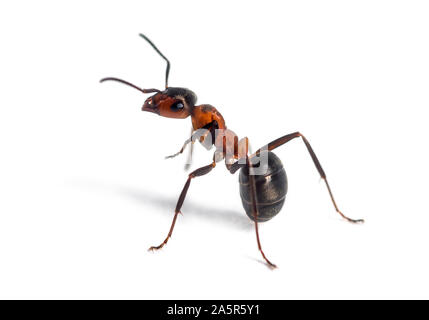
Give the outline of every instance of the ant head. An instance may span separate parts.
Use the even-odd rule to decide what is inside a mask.
[[[100,80],[100,82],[111,80],[123,83],[136,89],[144,93],[157,93],[150,97],[147,98],[142,108],[143,111],[152,112],[164,117],[180,119],[186,118],[191,114],[197,99],[195,93],[188,89],[177,87],[168,87],[168,79],[170,67],[170,62],[151,41],[151,40],[141,33],[140,36],[146,40],[154,49],[167,63],[165,83],[165,90],[163,91],[156,89],[143,89],[131,83],[121,79],[109,77]]]
[[[157,93],[146,100],[141,110],[155,113],[161,116],[171,118],[182,119],[188,117],[192,112],[192,110],[195,105],[197,98],[194,92],[190,90],[185,88],[174,87],[170,87],[165,90]]]

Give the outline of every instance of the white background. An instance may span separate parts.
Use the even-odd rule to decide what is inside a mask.
[[[292,2],[178,1],[14,1],[0,4],[0,298],[161,298],[429,298],[429,255],[428,165],[429,5],[424,1],[296,1]],[[118,83],[97,83],[104,76],[118,76],[144,87],[163,87],[165,63],[138,35],[139,31],[147,34],[172,61],[170,85],[189,87],[199,95],[199,102],[215,105],[225,118],[228,126],[241,137],[248,136],[254,149],[280,136],[299,130],[308,137],[325,169],[340,208],[350,217],[367,219],[362,227],[346,223],[333,209],[326,190],[302,142],[296,140],[276,151],[288,172],[289,190],[284,208],[276,218],[260,227],[262,244],[268,257],[280,267],[273,271],[265,266],[257,249],[253,227],[243,211],[238,191],[238,176],[229,175],[222,163],[209,175],[193,181],[170,243],[159,253],[148,253],[147,247],[161,243],[168,231],[176,202],[188,174],[182,169],[186,156],[166,161],[163,157],[177,151],[190,132],[190,120],[168,119],[140,111],[145,95]],[[212,154],[196,144],[194,168],[210,163]]]

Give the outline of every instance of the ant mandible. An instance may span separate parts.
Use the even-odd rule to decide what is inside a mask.
[[[291,133],[274,140],[264,147],[249,156],[247,136],[240,140],[234,132],[227,128],[223,117],[216,108],[208,104],[196,105],[197,98],[194,92],[185,88],[168,86],[170,62],[146,35],[140,34],[167,63],[165,81],[165,90],[151,89],[143,89],[129,82],[113,77],[104,78],[99,81],[116,81],[132,87],[144,93],[156,93],[145,100],[142,110],[170,118],[181,119],[191,116],[193,130],[190,138],[186,140],[180,151],[166,158],[171,158],[181,154],[189,143],[193,144],[197,139],[209,150],[214,144],[215,150],[212,163],[197,169],[190,173],[177,202],[173,219],[168,235],[160,245],[149,247],[150,251],[161,249],[168,241],[171,236],[192,179],[208,174],[215,167],[216,163],[224,159],[227,169],[232,174],[241,169],[239,178],[240,184],[240,194],[244,208],[250,219],[254,221],[258,248],[269,267],[276,267],[264,254],[259,237],[258,222],[268,221],[280,211],[283,205],[287,191],[287,180],[286,173],[280,160],[272,151],[277,148],[296,138],[301,138],[305,145],[321,177],[325,183],[335,210],[345,219],[353,223],[362,223],[363,219],[354,220],[344,215],[339,209],[335,201],[324,171],[308,140],[299,132]],[[263,174],[255,174],[258,167],[262,169]]]

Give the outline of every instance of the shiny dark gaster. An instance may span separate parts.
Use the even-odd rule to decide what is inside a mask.
[[[255,182],[257,206],[257,222],[264,222],[271,219],[279,213],[283,206],[287,192],[288,185],[286,172],[280,159],[272,152],[268,152],[268,161],[265,175],[255,175]],[[239,180],[240,194],[243,206],[249,218],[254,222],[254,216],[252,210],[252,204],[249,174],[249,165],[240,169]],[[259,163],[254,165],[255,168],[258,167]]]

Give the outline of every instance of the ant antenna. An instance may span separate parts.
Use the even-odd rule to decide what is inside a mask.
[[[168,80],[170,67],[170,63],[169,61],[161,52],[155,45],[152,41],[143,34],[140,33],[139,35],[149,43],[153,48],[167,63],[166,71],[165,88],[168,88]]]
[[[157,89],[143,89],[127,81],[117,78],[112,77],[108,77],[100,80],[100,84],[101,83],[105,81],[116,81],[125,84],[138,90],[142,92],[143,93],[151,93],[156,92],[160,93],[161,91]]]

